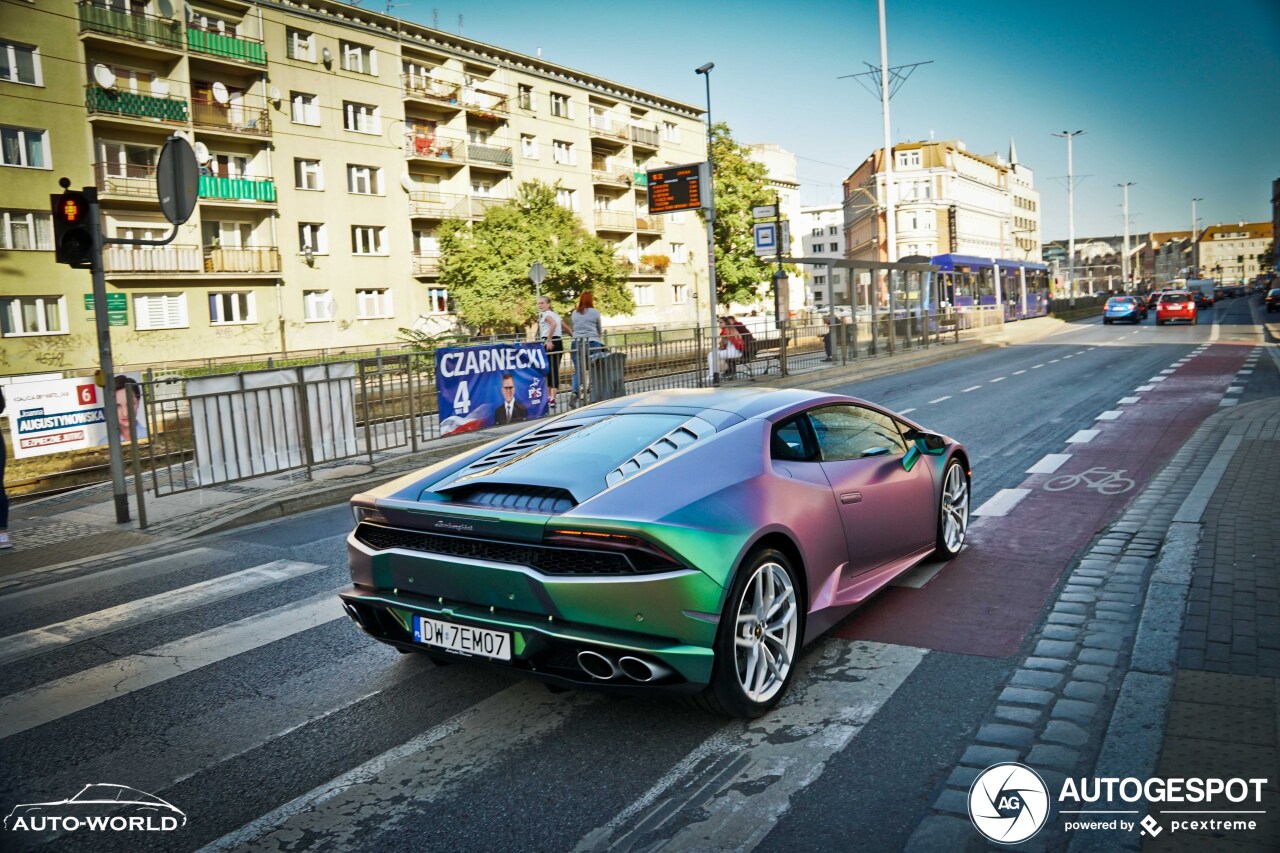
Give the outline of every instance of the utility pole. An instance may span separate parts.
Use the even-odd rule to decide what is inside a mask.
[[[1134,181],[1114,185],[1123,189],[1123,244],[1122,267],[1122,280],[1126,291],[1130,289],[1129,250],[1129,223],[1128,200],[1128,188],[1136,183]]]
[[[706,81],[707,125],[706,217],[707,231],[709,286],[709,307],[710,315],[709,336],[710,346],[714,349],[717,345],[716,339],[718,298],[715,265],[715,238],[714,234],[715,212],[715,184],[713,152],[713,128],[711,108],[710,82],[710,72],[714,67],[714,62],[709,62],[695,69],[696,74],[703,75]],[[708,358],[715,368],[712,372],[712,386],[720,386],[719,359]]]
[[[1084,129],[1051,134],[1057,137],[1067,138],[1067,151],[1068,171],[1067,178],[1069,221],[1068,272],[1070,295],[1070,305],[1074,308],[1076,297],[1076,289],[1074,273],[1075,257],[1074,230],[1074,204],[1073,199],[1074,181],[1072,143],[1074,137],[1085,133]]]
[[[896,243],[896,219],[893,187],[893,162],[890,125],[890,102],[885,0],[879,0],[879,27],[881,58],[880,73],[883,127],[885,179],[886,240],[886,260],[891,263],[897,260]],[[886,272],[886,285],[890,276]]]
[[[1192,242],[1191,247],[1193,275],[1188,277],[1194,277],[1199,278],[1198,254],[1198,221],[1196,211],[1197,202],[1203,200],[1202,196],[1191,199],[1192,211]]]

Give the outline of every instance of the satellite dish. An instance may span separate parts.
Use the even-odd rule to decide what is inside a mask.
[[[274,102],[279,102],[282,96],[279,87],[272,87],[270,94],[270,99]]]
[[[160,17],[167,18],[171,18],[173,15],[173,6],[171,0],[159,0],[157,7]]]
[[[415,190],[416,186],[410,174],[406,171],[401,173],[400,180],[401,185],[406,192],[411,192]]]
[[[93,75],[94,79],[102,88],[115,90],[117,79],[115,74],[106,65],[98,63],[93,67]]]
[[[168,95],[170,91],[170,84],[167,79],[160,77],[155,77],[151,83],[151,93],[158,97],[164,97]]]
[[[332,63],[332,53],[328,47],[324,47],[322,50],[322,61],[326,66]]]
[[[212,95],[214,100],[219,104],[224,105],[229,102],[229,95],[227,87],[224,83],[219,81],[212,84]]]
[[[208,163],[211,159],[211,155],[206,145],[202,142],[195,142],[193,149],[197,162],[202,165]]]

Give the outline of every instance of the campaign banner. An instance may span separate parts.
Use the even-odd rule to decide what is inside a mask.
[[[107,445],[103,390],[87,377],[8,384],[4,387],[15,459]],[[147,435],[140,390],[136,377],[121,375],[111,415],[119,420],[121,440],[128,443],[128,405],[134,406],[135,435],[141,439]]]
[[[546,351],[541,343],[516,343],[436,349],[435,357],[438,403],[441,436],[481,429],[490,426],[537,419],[546,415],[546,374],[548,366]]]

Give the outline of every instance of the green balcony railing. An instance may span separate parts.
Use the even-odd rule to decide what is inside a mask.
[[[266,65],[266,56],[264,46],[260,40],[208,31],[188,26],[187,33],[188,46],[190,50],[211,55],[254,64]]]
[[[513,166],[512,150],[508,147],[474,143],[468,143],[467,148],[468,157],[473,165],[508,167]]]
[[[273,203],[277,201],[275,185],[273,179],[249,178],[231,178],[208,175],[199,176],[198,192],[199,198]]]
[[[175,123],[186,123],[188,119],[188,105],[185,99],[172,96],[155,96],[126,91],[109,90],[95,85],[86,86],[86,108],[90,114],[107,114],[141,118],[146,118]]]
[[[115,37],[180,49],[182,44],[180,23],[176,20],[145,14],[132,14],[101,5],[101,0],[81,0],[78,4],[81,30],[96,32]]]

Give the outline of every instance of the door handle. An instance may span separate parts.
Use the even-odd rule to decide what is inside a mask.
[[[862,500],[862,496],[860,492],[850,492],[840,494],[840,502],[843,504],[851,504],[860,503]]]

